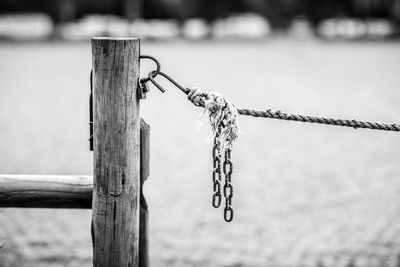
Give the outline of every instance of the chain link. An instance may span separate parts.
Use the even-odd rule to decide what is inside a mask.
[[[224,189],[223,191],[225,199],[224,218],[226,222],[231,222],[233,218],[232,200],[233,194],[233,186],[231,182],[231,176],[233,172],[233,165],[231,161],[231,148],[230,150],[229,148],[225,150],[225,158],[223,166],[224,176],[225,174],[225,180]]]
[[[217,134],[214,139],[213,146],[213,171],[212,175],[213,181],[213,191],[212,204],[214,208],[216,208],[220,207],[221,203],[221,197],[222,199],[221,190],[222,179],[221,176],[221,165],[222,157],[220,149],[220,142],[218,141],[219,133],[220,135],[220,130],[218,130]]]
[[[231,178],[233,171],[233,164],[231,160],[231,149],[225,149],[224,154],[224,160],[222,165],[222,158],[221,145],[218,139],[220,134],[221,129],[218,130],[214,139],[213,144],[212,157],[213,155],[213,171],[212,175],[213,181],[213,191],[212,204],[214,208],[220,207],[223,195],[225,199],[224,218],[226,222],[231,222],[233,219],[232,198],[233,196],[233,186],[231,182]],[[222,177],[222,170],[225,178],[222,195],[221,193]]]

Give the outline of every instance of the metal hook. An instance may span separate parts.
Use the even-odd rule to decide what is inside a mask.
[[[141,59],[149,59],[153,61],[156,65],[156,70],[149,72],[154,74],[153,78],[157,76],[159,73],[161,69],[161,65],[159,61],[155,58],[151,56],[147,55],[142,55],[138,58]],[[142,83],[146,83],[151,80],[149,79],[151,78],[146,77],[148,78],[144,78],[140,79],[140,82]]]
[[[152,82],[154,86],[158,88],[161,92],[165,93],[165,90],[159,83],[155,81],[155,77],[158,75],[162,76],[174,85],[179,89],[186,94],[187,94],[191,91],[189,89],[185,88],[178,83],[172,78],[168,75],[161,71],[161,65],[157,59],[151,56],[146,55],[142,55],[141,57],[140,55],[140,59],[149,59],[153,61],[156,65],[156,70],[151,71],[148,73],[148,77],[139,79],[139,83],[143,85],[150,81]]]
[[[178,83],[172,78],[168,75],[160,71],[159,74],[160,75],[164,77],[165,78],[179,89],[186,94],[187,94],[191,91],[189,89],[185,88]]]
[[[150,73],[149,71],[148,77],[147,79],[151,81],[155,87],[157,87],[160,91],[164,93],[165,91],[165,90],[160,84],[156,82],[154,78],[156,77],[154,76],[156,76],[154,72],[156,71],[151,71]],[[160,74],[159,72],[158,74]]]

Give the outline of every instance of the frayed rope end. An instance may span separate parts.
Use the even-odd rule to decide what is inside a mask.
[[[222,150],[233,148],[233,144],[237,141],[240,130],[238,123],[238,112],[235,106],[230,102],[223,98],[223,96],[214,92],[204,92],[197,88],[189,88],[188,98],[194,105],[204,107],[204,110],[203,114],[207,114],[212,131],[210,138],[212,141],[216,138],[220,145]]]

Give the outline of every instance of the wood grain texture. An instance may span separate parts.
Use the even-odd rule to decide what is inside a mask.
[[[137,81],[139,77],[139,40],[132,38],[92,38],[93,87],[94,127],[94,177],[92,219],[93,229],[93,258],[94,266],[138,266],[139,260],[138,248],[139,242],[140,152],[140,136],[139,129],[140,125],[139,102],[137,98]]]
[[[92,190],[93,186],[92,177],[88,176],[60,175],[0,175],[0,207],[15,207],[38,208],[91,208],[92,200]]]
[[[139,267],[149,267],[149,253],[148,230],[148,208],[146,200],[143,194],[143,185],[149,175],[150,146],[150,128],[148,124],[141,118],[140,127],[140,144],[141,152],[140,177],[141,181],[140,208],[140,221],[139,252]]]

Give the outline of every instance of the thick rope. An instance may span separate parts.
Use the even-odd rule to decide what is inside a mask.
[[[238,114],[248,116],[267,118],[282,120],[294,121],[312,123],[346,127],[350,127],[355,129],[362,128],[376,130],[393,131],[400,132],[400,124],[390,124],[379,122],[372,122],[356,120],[339,119],[319,117],[291,114],[285,113],[278,110],[273,112],[270,108],[265,111],[243,108],[242,108],[237,110]],[[191,89],[185,88],[178,83],[168,75],[160,71],[160,64],[154,57],[148,56],[141,56],[141,58],[147,58],[153,60],[157,65],[157,70],[149,72],[148,77],[141,79],[142,82],[146,82],[150,81],[159,89],[163,92],[165,91],[160,84],[157,83],[154,78],[159,75],[165,78],[183,92],[189,96],[189,100],[193,102],[196,106],[200,106],[205,107],[206,104],[207,92],[202,92],[203,97],[198,96],[194,98],[191,95],[193,90],[199,90],[197,89]],[[199,97],[204,99],[199,101]]]
[[[391,124],[388,124],[380,122],[375,122],[361,121],[353,119],[354,120],[339,119],[320,117],[290,114],[279,111],[280,110],[274,111],[268,109],[265,111],[261,111],[252,109],[242,108],[243,109],[238,108],[237,110],[238,114],[247,116],[267,118],[273,119],[293,121],[329,125],[346,127],[350,127],[355,129],[362,128],[375,130],[392,131],[400,131],[400,125],[395,123]],[[199,89],[188,89],[188,98],[194,105],[198,106],[205,107],[205,101],[200,98],[207,98],[208,92],[203,92],[195,98],[190,97]]]
[[[313,123],[346,127],[351,127],[355,129],[362,128],[377,130],[392,131],[400,131],[400,125],[396,124],[389,124],[378,122],[373,122],[354,120],[338,119],[321,117],[317,117],[300,115],[290,114],[284,113],[280,111],[273,111],[269,109],[265,111],[261,111],[250,109],[238,109],[238,114],[242,115],[275,119],[284,120]]]

